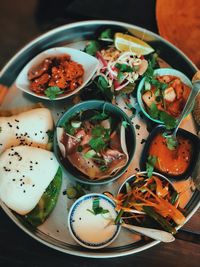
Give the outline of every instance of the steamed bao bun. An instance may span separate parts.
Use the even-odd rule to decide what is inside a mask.
[[[0,155],[0,198],[8,207],[16,212],[21,215],[24,215],[30,212],[37,205],[39,201],[46,189],[54,178],[58,170],[59,165],[53,153],[49,151],[42,149],[34,147],[24,146],[19,146],[8,149]]]
[[[0,154],[7,149],[14,146],[25,145],[33,146],[42,148],[47,149],[47,145],[49,140],[47,132],[53,130],[54,125],[51,113],[47,108],[36,108],[31,110],[20,113],[20,114],[7,117],[0,117]]]

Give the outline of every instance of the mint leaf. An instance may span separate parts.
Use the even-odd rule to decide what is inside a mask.
[[[100,50],[100,46],[98,42],[93,40],[92,41],[88,41],[90,42],[86,45],[85,50],[86,53],[92,55],[93,57],[96,53],[96,52]]]
[[[102,121],[108,118],[109,117],[108,114],[103,111],[103,112],[100,113],[100,112],[92,117],[91,120],[92,121]]]
[[[48,143],[53,143],[54,133],[54,131],[50,130],[49,130],[46,132],[48,136]]]
[[[153,156],[149,155],[147,159],[146,166],[147,176],[150,177],[151,177],[154,169],[154,167],[157,161],[157,157],[155,156]]]
[[[128,65],[124,64],[116,63],[115,66],[119,71],[123,73],[124,72],[133,72],[134,70],[134,68],[133,68]]]
[[[48,87],[44,92],[47,97],[49,97],[49,99],[54,100],[56,97],[57,96],[63,93],[64,91],[59,88],[60,87],[54,86],[50,86],[52,87]]]
[[[96,154],[97,153],[93,150],[90,150],[84,154],[84,157],[87,159],[93,158]]]

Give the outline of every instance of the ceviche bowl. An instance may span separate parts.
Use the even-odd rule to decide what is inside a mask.
[[[90,80],[94,74],[98,67],[99,62],[96,58],[77,49],[66,47],[55,47],[46,50],[35,56],[32,60],[27,63],[18,76],[16,82],[16,86],[21,90],[29,94],[39,98],[50,100],[58,100],[62,99],[67,98],[79,92]],[[66,76],[62,76],[64,72]]]
[[[54,137],[54,150],[58,160],[63,167],[68,177],[79,181],[80,182],[93,185],[109,183],[122,175],[128,167],[133,158],[136,143],[135,136],[135,132],[129,117],[119,108],[110,103],[98,100],[92,100],[83,102],[74,106],[65,112],[56,125],[56,131]]]
[[[164,230],[171,233],[175,235],[177,227],[183,224],[186,219],[183,211],[179,207],[179,194],[176,190],[172,182],[168,178],[161,174],[156,172],[152,172],[150,177],[149,173],[145,171],[144,172],[140,172],[126,179],[120,187],[118,193],[117,198],[120,198],[120,203],[118,208],[122,211],[122,217],[125,223],[141,226],[149,228],[155,228]]]
[[[186,102],[190,92],[188,88],[192,89],[192,84],[190,80],[186,75],[179,71],[175,69],[169,68],[162,68],[154,70],[152,77],[144,77],[138,85],[137,92],[137,100],[141,110],[147,118],[157,123],[161,124],[165,124],[167,128],[174,128],[176,124],[176,119],[182,111]],[[162,77],[162,81],[161,79],[157,77]],[[184,86],[183,90],[180,88]],[[187,91],[185,94],[184,90]]]

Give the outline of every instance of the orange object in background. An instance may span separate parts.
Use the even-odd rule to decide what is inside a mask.
[[[160,35],[175,45],[179,48],[195,63],[198,68],[200,68],[200,18],[199,14],[200,6],[200,1],[192,0],[185,1],[179,0],[156,0],[156,15],[157,23]]]

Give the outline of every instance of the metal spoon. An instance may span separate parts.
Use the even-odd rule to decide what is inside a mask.
[[[153,239],[167,243],[169,242],[173,242],[175,239],[173,235],[172,234],[162,230],[159,230],[150,228],[146,228],[132,225],[124,223],[121,223],[121,226],[125,228],[135,232],[149,237]]]
[[[193,82],[193,86],[190,94],[183,110],[181,114],[177,120],[177,124],[176,127],[171,134],[166,133],[165,136],[165,137],[170,138],[174,138],[172,139],[176,140],[176,137],[177,131],[181,123],[185,116],[190,110],[191,109],[193,104],[196,97],[200,91],[200,80],[197,80]]]

